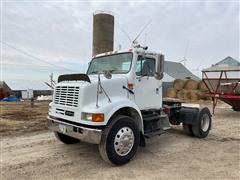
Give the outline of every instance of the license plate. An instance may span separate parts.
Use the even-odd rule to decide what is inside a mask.
[[[64,125],[63,124],[59,124],[59,128],[61,132],[66,133],[67,133],[67,127]]]

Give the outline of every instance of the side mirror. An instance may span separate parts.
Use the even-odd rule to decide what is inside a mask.
[[[164,66],[164,55],[160,54],[158,54],[156,58],[155,71],[155,77],[157,80],[161,80],[163,78]]]

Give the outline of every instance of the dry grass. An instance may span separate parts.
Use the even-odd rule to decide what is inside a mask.
[[[35,104],[33,108],[31,108],[29,100],[24,102],[1,102],[0,105],[0,114],[1,118],[0,125],[0,134],[1,136],[12,135],[17,135],[21,134],[25,132],[30,132],[47,129],[47,123],[46,118],[48,110],[48,106],[49,102],[35,102]]]

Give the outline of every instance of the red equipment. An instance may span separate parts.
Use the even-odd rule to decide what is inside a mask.
[[[202,70],[202,77],[203,81],[207,87],[209,92],[205,95],[212,97],[213,107],[213,113],[214,115],[214,111],[217,104],[217,100],[219,99],[232,106],[233,110],[238,111],[240,111],[240,66],[227,66],[223,67],[219,66],[213,66],[213,67],[206,69]]]

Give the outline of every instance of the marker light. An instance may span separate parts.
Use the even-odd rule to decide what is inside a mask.
[[[134,88],[134,84],[132,83],[128,83],[128,88],[132,90]]]

